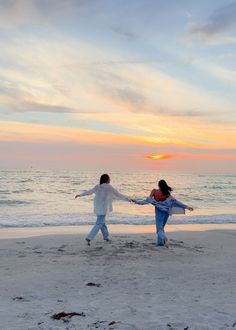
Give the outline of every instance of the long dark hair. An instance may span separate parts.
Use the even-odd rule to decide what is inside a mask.
[[[107,183],[109,183],[107,182],[111,179],[110,178],[108,174],[103,174],[102,176],[101,174],[100,180],[100,184]]]
[[[173,189],[169,186],[167,184],[165,180],[160,180],[158,183],[158,185],[163,195],[166,196],[170,195],[170,193]]]

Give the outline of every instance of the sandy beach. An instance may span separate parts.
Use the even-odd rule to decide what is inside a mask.
[[[0,229],[1,276],[0,293],[1,330],[80,329],[161,330],[168,329],[195,330],[205,329],[236,329],[236,287],[235,283],[236,263],[236,225],[190,225],[186,226],[168,225],[167,229],[171,244],[169,249],[158,247],[153,244],[155,239],[154,226],[122,226],[109,226],[112,238],[111,243],[104,242],[99,234],[90,247],[85,245],[84,237],[88,226],[74,227],[11,229]],[[60,312],[76,312],[82,314],[56,320],[50,316]]]

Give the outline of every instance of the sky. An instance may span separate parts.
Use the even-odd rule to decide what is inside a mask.
[[[66,168],[110,170],[159,170],[236,172],[236,1],[216,0],[114,0],[0,0],[0,168]]]

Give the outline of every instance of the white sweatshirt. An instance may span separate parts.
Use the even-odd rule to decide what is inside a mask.
[[[94,213],[97,215],[105,215],[113,210],[112,205],[112,200],[115,198],[122,199],[120,200],[130,201],[130,198],[118,192],[112,185],[105,183],[101,184],[98,184],[93,188],[80,194],[80,196],[84,196],[88,195],[95,194],[94,203]]]

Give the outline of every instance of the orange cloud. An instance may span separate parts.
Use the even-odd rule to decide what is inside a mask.
[[[160,160],[172,158],[174,157],[174,155],[168,154],[148,154],[150,155],[145,155],[145,159],[146,158],[154,160]]]
[[[218,160],[234,160],[236,159],[236,155],[234,154],[226,154],[220,153],[222,154],[215,154],[203,153],[201,154],[185,154],[179,155],[180,157],[181,158],[198,159],[215,160],[213,159]]]
[[[172,145],[182,146],[199,147],[198,143],[195,146],[192,142],[177,140],[177,139],[161,137],[157,138],[149,138],[145,136],[137,135],[113,133],[109,132],[91,130],[91,129],[54,126],[50,125],[17,122],[15,121],[0,121],[0,141],[19,141],[42,142],[64,142],[86,144],[109,145],[131,145],[135,146],[140,145],[149,145],[174,146]]]
[[[192,159],[203,159],[214,160],[212,159],[218,160],[222,159],[227,160],[228,158],[228,160],[232,159],[232,160],[236,159],[236,155],[234,154],[214,154],[204,153],[194,154],[191,153],[187,154],[150,154],[143,156],[146,158],[153,160],[160,160],[172,158]]]

